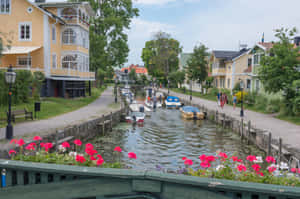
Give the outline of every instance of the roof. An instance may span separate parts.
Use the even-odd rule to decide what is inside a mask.
[[[232,59],[235,55],[239,53],[239,51],[225,51],[215,50],[217,51],[213,51],[213,53],[216,58],[220,58],[227,59],[227,60]]]
[[[2,53],[2,54],[6,55],[17,54],[27,54],[36,50],[40,49],[42,47],[40,46],[34,46],[24,47],[16,46],[12,46],[12,47],[4,49]]]
[[[261,42],[257,43],[265,48],[265,50],[268,50],[272,48],[274,44],[271,42],[262,42],[264,43]]]
[[[132,69],[135,69],[136,74],[148,74],[148,72],[147,68],[143,67],[141,67],[138,65],[132,65],[134,64],[130,65],[130,66],[126,68],[126,67],[121,69],[122,73],[123,72],[126,70],[128,70],[129,73]]]

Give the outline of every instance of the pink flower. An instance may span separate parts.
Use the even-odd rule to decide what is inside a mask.
[[[237,170],[240,172],[248,170],[247,169],[247,167],[245,165],[241,164],[237,166]]]
[[[95,151],[93,148],[86,148],[85,151],[88,155],[93,156],[93,155],[98,153],[96,149]]]
[[[16,139],[12,139],[10,142],[10,144],[14,144],[12,143],[17,144],[18,140]]]
[[[253,169],[254,170],[257,172],[259,172],[259,171],[261,167],[261,166],[257,164],[254,164],[251,166]]]
[[[51,143],[43,143],[43,145],[41,145],[44,149],[47,153],[48,152],[50,148],[51,149],[53,146],[53,144]],[[42,144],[42,143],[41,142],[41,144]]]
[[[90,160],[93,161],[97,159],[93,156],[90,156]]]
[[[135,153],[131,152],[129,152],[128,155],[129,158],[132,159],[137,159],[137,157]]]
[[[248,155],[250,156],[247,156],[247,160],[251,162],[254,162],[252,161],[257,160],[256,156],[252,155]]]
[[[204,160],[206,161],[201,162],[200,166],[204,168],[210,168],[211,166],[211,165],[208,161]]]
[[[212,162],[216,160],[218,158],[214,156],[206,156],[205,160],[209,162]]]
[[[263,177],[264,177],[264,174],[261,172],[257,172],[257,174]]]
[[[83,157],[85,156],[76,155],[76,159],[74,159],[78,162],[83,163],[87,160]]]
[[[14,154],[12,153],[16,154],[16,151],[14,150],[10,150],[9,153],[9,155]]]
[[[100,159],[103,159],[101,155],[99,154],[96,156]]]
[[[97,165],[98,166],[103,164],[104,162],[105,161],[101,158],[99,158],[96,163]]]
[[[86,149],[94,149],[94,146],[90,143],[88,143],[85,145]]]
[[[32,139],[35,141],[41,141],[42,139],[42,137],[38,136],[36,136]]]
[[[20,147],[24,145],[25,143],[23,139],[21,139],[17,141],[17,143]]]
[[[78,146],[81,146],[82,144],[81,140],[77,139],[76,140],[75,139],[73,143]]]
[[[291,168],[291,172],[296,173],[297,173],[298,169],[296,168]]]
[[[199,158],[201,161],[205,161],[206,159],[206,155],[204,154],[202,155],[200,155]]]
[[[116,146],[118,147],[115,147],[114,151],[122,152],[122,150],[120,146]]]
[[[186,159],[184,162],[185,165],[191,165],[189,166],[193,165],[193,161],[189,159]]]
[[[35,145],[35,143],[31,143],[29,144],[24,148],[27,150],[35,150],[36,143]]]
[[[224,159],[228,158],[227,154],[222,152],[221,151],[218,155],[222,158]]]
[[[188,157],[182,157],[182,159],[184,162],[187,158]]]
[[[46,143],[41,142],[40,144],[40,148],[41,146],[43,148],[45,144]]]
[[[272,172],[276,171],[276,167],[272,166],[273,167],[268,167],[269,174],[270,173],[274,173]]]
[[[62,147],[66,148],[70,148],[70,144],[67,142],[63,142],[62,145]]]
[[[275,158],[271,156],[267,156],[266,159],[267,162],[269,163],[273,162],[271,163],[275,163],[276,162]]]

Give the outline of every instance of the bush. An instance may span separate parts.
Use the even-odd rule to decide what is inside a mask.
[[[256,96],[255,105],[254,103],[255,108],[260,109],[258,110],[262,110],[264,111],[268,104],[268,100],[266,96],[262,95],[258,95]]]
[[[236,83],[233,89],[233,93],[237,93],[238,92],[241,90],[240,85],[240,83]]]
[[[293,112],[296,116],[300,116],[300,96],[294,99],[293,108]]]
[[[245,96],[245,103],[249,105],[254,105],[255,104],[256,96],[257,96],[256,93],[250,92],[249,91],[248,95]]]
[[[219,89],[215,87],[211,88],[213,89],[209,89],[211,90],[209,91],[211,95],[217,96],[217,95],[219,91]]]
[[[268,105],[266,107],[265,111],[267,111],[269,113],[276,113],[280,111],[280,105],[282,102],[279,98],[275,98],[273,99],[269,99],[268,101]]]

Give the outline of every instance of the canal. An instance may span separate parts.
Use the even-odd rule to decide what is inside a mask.
[[[168,171],[175,171],[184,166],[183,162],[181,158],[186,157],[194,161],[193,168],[199,168],[199,155],[203,154],[210,155],[215,155],[219,151],[225,152],[229,155],[235,155],[240,158],[244,158],[248,155],[263,155],[263,152],[259,150],[253,145],[248,145],[242,142],[237,134],[223,129],[215,124],[207,120],[190,121],[182,120],[180,110],[160,109],[152,113],[151,117],[147,117],[143,127],[130,125],[132,124],[122,123],[113,129],[113,132],[105,136],[98,137],[90,142],[94,143],[106,162],[112,162],[120,160],[128,166],[138,169],[153,169],[162,168]],[[129,160],[127,156],[127,152],[133,152],[137,154],[137,160]],[[115,146],[119,146],[124,150],[120,156],[113,152]]]

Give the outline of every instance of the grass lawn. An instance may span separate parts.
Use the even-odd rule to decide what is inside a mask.
[[[294,116],[279,115],[274,117],[276,117],[276,118],[287,121],[294,124],[300,125],[300,117]],[[192,92],[193,96],[208,100],[213,101],[217,101],[217,97],[211,94],[201,94],[200,92],[196,92],[194,91]],[[266,111],[256,107],[252,105],[250,105],[244,104],[244,108],[249,110],[265,114],[271,114],[267,112]],[[183,90],[178,88],[173,88],[169,90],[171,90],[178,93],[182,93],[184,94]],[[187,88],[186,91],[185,95],[190,95],[190,92]],[[240,105],[241,104],[237,104],[238,108]],[[232,104],[227,104],[230,105],[232,106]]]
[[[92,96],[90,97],[70,99],[58,98],[45,98],[41,100],[41,112],[37,112],[37,120],[41,119],[45,119],[60,115],[66,113],[76,110],[80,108],[89,104],[98,98],[105,89],[104,87],[100,89],[98,88],[92,88]],[[34,100],[30,98],[30,102],[26,103],[15,105],[12,106],[12,110],[21,110],[25,108],[29,111],[33,112],[34,108]],[[3,107],[4,106],[0,107],[0,127],[2,127],[6,126],[6,116],[7,106]],[[23,118],[18,118],[17,120],[16,118],[16,123],[25,121],[25,119]],[[26,120],[29,121],[31,120]]]

